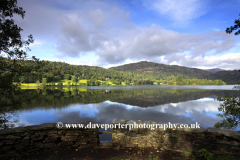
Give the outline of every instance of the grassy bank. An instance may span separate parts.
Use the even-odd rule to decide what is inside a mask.
[[[48,83],[42,84],[44,83],[18,83],[14,82],[14,84],[20,84],[19,86],[23,88],[28,87],[40,87],[45,85],[46,86],[87,86],[88,82],[87,81],[89,80],[80,80],[76,83],[75,83],[70,80],[60,80],[60,81]],[[113,82],[108,81],[104,81],[98,80],[98,81],[100,85],[98,86],[115,86],[116,84],[111,83]],[[120,85],[125,85],[122,81],[122,84]]]
[[[19,83],[13,82],[16,84],[20,84],[19,86],[22,88],[42,87],[43,86],[126,86],[125,82],[121,82],[121,84],[114,84],[110,81],[106,81],[98,80],[93,83],[93,82],[90,83],[91,80],[81,79],[83,80],[79,80],[76,82],[71,81],[73,80],[69,80],[63,79],[65,80],[60,80],[55,82],[47,83]],[[177,85],[177,83],[175,82],[170,82],[166,84],[165,83],[161,83],[153,82],[153,85]],[[198,84],[199,82],[191,84],[187,84],[189,85],[209,85],[207,84]],[[134,85],[134,83],[130,83],[127,85]],[[151,85],[149,84],[144,84],[147,85]],[[181,84],[184,85],[188,85],[186,84]],[[212,85],[214,85],[213,83]]]

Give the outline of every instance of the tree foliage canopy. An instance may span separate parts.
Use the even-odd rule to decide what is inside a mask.
[[[240,95],[235,95],[233,94],[229,95],[227,94],[223,97],[218,97],[217,101],[223,101],[223,102],[218,109],[218,110],[222,112],[223,113],[217,114],[218,116],[223,118],[222,120],[216,123],[215,123],[214,127],[219,128],[224,127],[222,128],[229,129],[236,129],[240,124]],[[230,27],[226,29],[226,33],[231,34],[233,30],[240,28],[240,18],[235,20],[235,25]],[[232,89],[236,90],[240,90],[240,86],[236,86]],[[240,33],[240,29],[235,33],[235,35],[239,35]],[[237,71],[240,72],[240,70]]]
[[[25,11],[22,8],[17,6],[17,0],[1,0],[0,11],[0,96],[0,110],[1,114],[0,119],[1,122],[7,122],[6,116],[3,118],[4,112],[9,112],[9,106],[16,106],[14,107],[20,106],[22,102],[33,98],[35,95],[26,95],[26,93],[14,84],[13,81],[15,77],[22,77],[22,81],[25,77],[24,76],[33,74],[35,70],[36,71],[43,66],[44,63],[39,61],[37,58],[33,57],[31,59],[34,65],[22,65],[19,60],[24,61],[27,57],[27,51],[30,51],[29,47],[30,43],[34,42],[32,35],[29,35],[27,41],[23,41],[20,32],[24,30],[17,26],[12,18],[14,14],[20,15],[23,19],[25,15]],[[26,51],[23,50],[23,46],[25,46]]]
[[[230,94],[232,95],[226,95],[223,97],[218,97],[217,101],[223,101],[223,102],[218,109],[218,110],[222,112],[223,113],[218,114],[218,116],[224,118],[219,122],[215,123],[215,125],[213,125],[217,128],[221,128],[222,127],[226,129],[237,129],[235,128],[239,127],[240,121],[240,100],[239,102],[240,95],[236,96],[238,95]]]
[[[240,17],[239,19],[235,19],[235,23],[234,21],[235,25],[230,27],[226,29],[226,33],[231,34],[233,31],[238,29],[239,28],[240,28]],[[235,35],[239,35],[240,33],[240,29],[236,32],[235,31]]]

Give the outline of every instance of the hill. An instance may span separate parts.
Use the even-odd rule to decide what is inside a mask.
[[[240,80],[240,72],[237,70],[234,70],[230,71],[219,71],[215,73],[213,73],[206,77],[209,79],[220,79],[228,84],[238,84]]]
[[[14,82],[27,83],[34,83],[38,82],[43,83],[43,78],[45,83],[50,83],[55,84],[55,82],[60,84],[69,82],[70,80],[69,84],[74,85],[81,85],[81,80],[88,80],[86,85],[105,85],[114,84],[118,85],[125,84],[127,85],[132,84],[139,84],[143,85],[148,84],[167,84],[171,85],[176,84],[180,85],[205,84],[211,85],[216,84],[223,84],[222,80],[228,84],[233,84],[240,80],[240,74],[236,71],[221,71],[214,73],[209,72],[204,70],[194,68],[190,68],[182,66],[161,64],[150,62],[144,61],[140,61],[142,62],[133,63],[107,69],[101,67],[93,66],[71,65],[66,63],[60,62],[49,62],[42,68],[37,72],[35,72],[29,75],[17,76],[14,78]],[[34,62],[26,60],[27,61],[18,61],[23,65],[29,66],[34,64]]]
[[[206,76],[212,74],[207,71],[195,68],[190,68],[182,66],[174,65],[169,65],[157,63],[150,62],[144,61],[140,61],[140,62],[128,64],[123,65],[109,68],[110,69],[116,70],[119,71],[135,71],[144,73],[145,72],[153,72],[162,73],[166,73],[170,75],[176,75],[181,74],[187,76],[197,78],[203,78],[204,74]]]
[[[219,71],[225,71],[225,70],[218,68],[215,68],[211,69],[206,69],[204,70],[212,73],[215,73]]]
[[[127,71],[138,72],[144,74],[149,73],[149,72],[153,74],[165,74],[169,76],[172,75],[176,76],[180,75],[185,78],[185,77],[194,78],[205,79],[209,79],[213,80],[220,79],[228,84],[237,84],[240,79],[240,73],[236,70],[232,71],[228,71],[217,68],[209,69],[210,70],[205,70],[194,68],[190,68],[182,66],[174,65],[169,65],[144,61],[139,61],[141,62],[127,64],[115,67],[108,68],[118,71]]]

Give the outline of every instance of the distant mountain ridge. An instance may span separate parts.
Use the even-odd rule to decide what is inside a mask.
[[[156,72],[153,74],[163,73],[176,76],[179,74],[181,74],[190,78],[209,79],[220,79],[227,83],[228,84],[236,84],[236,82],[240,81],[240,73],[236,70],[227,71],[222,69],[216,68],[206,70],[181,66],[175,65],[169,65],[144,61],[139,61],[141,62],[127,64],[115,67],[108,68],[113,70],[122,71],[130,71],[146,73],[150,72]]]
[[[95,85],[92,83],[96,83],[96,80],[100,80],[105,82],[105,80],[110,80],[111,83],[119,85],[123,82],[125,84],[133,83],[138,84],[153,84],[154,82],[158,83],[167,84],[168,82],[172,82],[178,79],[187,79],[191,80],[196,79],[206,79],[201,81],[203,82],[207,80],[212,80],[212,81],[219,80],[226,82],[228,84],[237,84],[240,79],[240,74],[237,70],[229,71],[220,71],[213,73],[205,70],[194,68],[190,68],[182,66],[174,65],[169,65],[163,64],[144,61],[140,61],[140,62],[122,65],[123,66],[112,67],[108,69],[101,67],[96,66],[76,65],[72,65],[62,62],[53,62],[49,61],[44,67],[39,70],[41,73],[43,78],[47,79],[47,83],[59,82],[59,80],[65,80],[78,79],[89,80],[89,85]],[[35,83],[39,80],[42,80],[35,76],[26,76],[21,80],[23,84],[24,83]],[[19,60],[19,64],[20,63],[27,66],[31,66],[32,62],[28,60],[24,61]],[[20,77],[15,78],[15,82],[20,82]],[[212,84],[211,81],[208,83]],[[214,83],[217,84],[217,81]]]
[[[119,71],[131,71],[148,72],[167,73],[175,75],[180,74],[182,74],[190,76],[196,76],[200,78],[201,77],[204,75],[210,75],[211,73],[207,71],[195,68],[190,68],[183,66],[173,65],[169,65],[158,63],[143,61],[139,61],[141,62],[127,64],[115,67],[108,68],[111,69]]]
[[[227,71],[219,68],[214,68],[212,69],[206,69],[204,70],[212,73],[215,73],[221,71]]]

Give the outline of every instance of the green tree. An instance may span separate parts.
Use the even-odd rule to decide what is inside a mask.
[[[56,82],[60,80],[59,76],[54,76],[53,81]]]
[[[54,75],[50,72],[51,73],[47,73],[47,82],[54,82]]]
[[[100,83],[97,79],[95,82],[97,87],[98,85],[99,87]]]
[[[28,35],[28,40],[24,42],[21,37],[20,33],[23,29],[17,26],[12,18],[14,14],[20,15],[23,19],[25,15],[25,11],[22,8],[17,6],[17,0],[1,0],[0,11],[0,54],[0,96],[0,106],[5,106],[9,105],[20,104],[24,100],[31,98],[29,96],[20,98],[19,96],[22,95],[24,91],[20,89],[20,88],[13,84],[14,77],[20,77],[26,75],[31,75],[33,71],[35,71],[42,67],[43,63],[41,62],[33,56],[32,59],[32,65],[27,66],[20,63],[21,61],[16,60],[22,60],[22,61],[26,60],[27,56],[27,51],[30,51],[29,47],[30,43],[34,42],[32,35]],[[21,49],[25,46],[26,52]]]
[[[39,87],[40,82],[39,79],[36,83],[37,86]]]
[[[23,76],[21,76],[20,81],[20,83],[24,83],[25,79],[25,77]]]
[[[129,85],[130,84],[129,80],[126,80],[124,81],[125,85]]]
[[[173,81],[170,81],[166,84],[170,85],[173,85]]]
[[[69,80],[71,79],[71,75],[69,74],[65,74],[64,77],[64,79]]]
[[[119,80],[115,80],[115,83],[113,84],[119,85],[120,85],[120,84]]]
[[[226,29],[226,33],[230,34],[234,31],[232,30],[238,30],[236,29],[240,28],[240,24],[240,19],[235,19],[235,23],[234,21],[235,25],[230,27]],[[235,35],[239,35],[240,33],[240,29],[239,29],[236,33],[235,31]]]
[[[215,123],[214,127],[218,128],[222,128],[222,127],[226,129],[234,129],[238,127],[239,127],[240,121],[240,95],[236,96],[238,95],[230,94],[232,95],[226,95],[223,97],[218,97],[217,101],[224,101],[223,104],[222,103],[218,109],[218,110],[222,112],[223,113],[217,114],[218,116],[223,118],[224,119],[219,122]]]
[[[218,100],[221,101],[225,101],[220,106],[218,109],[218,110],[223,112],[222,114],[218,114],[218,116],[226,118],[222,120],[214,125],[214,127],[218,128],[223,127],[229,129],[238,127],[240,123],[240,96],[238,96],[233,94],[231,95],[226,95],[223,97],[218,97],[217,101]],[[230,27],[226,29],[226,33],[230,34],[234,31],[232,30],[237,30],[240,26],[240,19],[235,19],[235,25]],[[240,29],[236,32],[235,31],[235,35],[239,35],[240,33]],[[240,90],[240,86],[236,86],[232,89],[235,89]],[[225,83],[219,80],[220,82],[220,84],[225,84]],[[237,71],[240,72],[240,70]]]
[[[78,81],[77,77],[73,76],[72,75],[72,79],[71,77],[73,83],[76,85]]]
[[[95,81],[92,79],[91,79],[87,81],[87,85],[90,86],[94,86],[95,85]]]
[[[45,86],[47,85],[47,79],[46,78],[42,78],[42,85]]]
[[[177,85],[181,85],[182,81],[183,81],[182,77],[178,76],[177,78],[176,76],[176,83]]]
[[[67,83],[68,86],[72,85],[71,84],[70,80],[68,80]]]
[[[13,106],[16,110],[25,101],[31,100],[42,92],[35,92],[35,94],[30,94],[26,91],[23,90],[12,82],[15,78],[28,75],[32,81],[32,76],[36,76],[34,72],[38,70],[42,67],[44,63],[39,61],[38,59],[33,56],[31,59],[30,65],[25,65],[21,63],[28,58],[26,51],[30,51],[29,47],[30,43],[34,42],[32,35],[29,35],[27,41],[22,41],[20,32],[24,30],[17,26],[12,18],[14,14],[20,15],[23,19],[25,15],[25,11],[22,8],[17,6],[17,0],[1,0],[0,11],[0,96],[0,128],[4,128],[13,127],[13,125],[8,123],[10,118],[7,118],[5,113],[10,114]],[[24,45],[26,50],[25,52],[23,49]]]
[[[64,83],[60,82],[56,85],[61,86],[63,86],[63,84]]]

